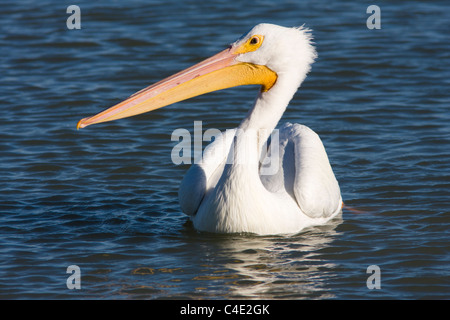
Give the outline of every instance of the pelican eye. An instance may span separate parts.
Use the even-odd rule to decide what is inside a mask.
[[[236,49],[235,53],[237,54],[241,54],[251,52],[256,50],[261,46],[264,39],[264,36],[260,35],[254,35],[248,39],[241,45]]]
[[[253,37],[252,37],[249,43],[252,45],[255,45],[259,43],[259,38],[255,36]]]

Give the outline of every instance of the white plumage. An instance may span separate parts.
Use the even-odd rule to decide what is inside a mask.
[[[258,50],[240,55],[238,60],[268,67],[276,73],[278,77],[274,86],[266,92],[260,92],[251,110],[237,129],[229,130],[206,149],[202,163],[192,165],[185,176],[179,190],[179,199],[182,210],[191,217],[194,225],[198,230],[223,233],[246,232],[261,234],[285,234],[296,233],[309,226],[323,224],[341,212],[342,202],[339,186],[332,171],[325,149],[318,135],[306,126],[295,124],[286,124],[279,130],[278,169],[273,175],[261,175],[263,168],[258,164],[259,157],[265,150],[263,146],[276,126],[291,99],[308,72],[316,54],[311,42],[309,30],[302,28],[287,28],[266,24],[259,24],[245,36],[231,46],[238,47],[255,34],[264,35],[264,42]],[[246,159],[238,161],[241,154],[246,154]]]

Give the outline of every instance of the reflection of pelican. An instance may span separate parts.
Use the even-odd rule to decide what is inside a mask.
[[[302,28],[287,28],[261,23],[225,50],[204,61],[140,91],[124,101],[94,116],[80,120],[78,129],[92,124],[119,119],[157,109],[170,104],[213,91],[240,85],[259,84],[261,89],[252,108],[237,130],[214,141],[208,150],[227,148],[228,154],[218,158],[219,152],[206,152],[202,163],[193,165],[185,176],[180,188],[180,203],[184,212],[191,216],[195,227],[200,230],[215,232],[248,232],[263,234],[295,233],[307,226],[325,223],[341,211],[342,203],[339,187],[331,168],[324,148],[318,135],[306,126],[286,124],[279,132],[279,146],[278,150],[279,164],[278,170],[270,175],[261,175],[259,160],[269,136],[276,126],[289,102],[306,76],[316,55],[310,40],[309,30]]]
[[[340,234],[336,229],[342,221],[340,215],[325,225],[310,228],[299,234],[286,237],[282,236],[230,235],[219,237],[207,234],[202,234],[194,238],[205,251],[205,257],[207,257],[207,266],[202,265],[201,276],[193,280],[198,280],[198,287],[219,286],[223,289],[218,293],[213,290],[213,294],[223,293],[225,298],[267,299],[332,298],[333,294],[330,290],[329,285],[336,277],[336,271],[337,265],[330,261],[330,252],[324,249],[336,246],[334,242]],[[184,265],[192,265],[191,258],[187,255],[183,261]],[[205,242],[209,242],[207,246],[203,246]]]

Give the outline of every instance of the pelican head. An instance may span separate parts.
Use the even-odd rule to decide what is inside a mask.
[[[306,76],[316,56],[314,48],[311,43],[310,30],[302,27],[296,28],[288,28],[270,24],[258,24],[226,49],[208,59],[139,91],[120,103],[93,116],[84,118],[78,122],[77,128],[83,128],[89,125],[123,118],[147,112],[184,100],[210,92],[241,85],[260,85],[262,93],[268,92],[276,86],[290,91],[290,99]]]
[[[251,48],[250,44],[256,42],[261,43],[258,47],[237,56],[236,60],[242,62],[265,66],[277,74],[277,77],[281,77],[288,76],[291,81],[298,87],[309,71],[311,65],[317,56],[315,49],[312,45],[312,37],[311,32],[308,28],[300,27],[288,28],[276,25],[263,23],[265,24],[259,24],[253,28],[244,36],[233,44],[232,47],[239,48]]]

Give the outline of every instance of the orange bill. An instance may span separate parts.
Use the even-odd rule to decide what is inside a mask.
[[[77,125],[77,129],[86,127],[93,124],[115,120],[136,115],[147,112],[197,96],[211,92],[241,85],[260,84],[264,91],[269,90],[276,81],[277,77],[276,73],[264,66],[241,62],[236,59],[242,52],[242,47],[234,49],[231,47],[191,67],[173,75],[137,92],[124,101],[101,112],[93,116],[81,119]]]

